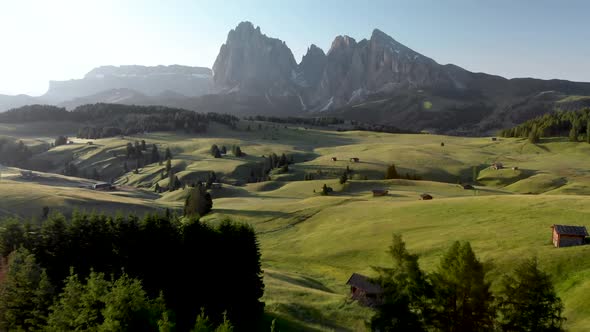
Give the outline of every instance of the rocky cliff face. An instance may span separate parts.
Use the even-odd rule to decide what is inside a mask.
[[[215,87],[221,93],[234,92],[245,95],[289,95],[301,97],[302,107],[310,106],[310,110],[326,110],[361,100],[370,94],[398,89],[434,86],[450,86],[461,87],[461,83],[451,77],[444,68],[433,60],[406,47],[379,30],[375,30],[369,40],[364,39],[359,42],[348,36],[337,36],[326,55],[318,46],[311,45],[300,64],[296,63],[290,50],[284,42],[264,35],[249,22],[242,22],[235,30],[231,30],[225,43],[222,47],[213,67]]]
[[[51,81],[48,92],[43,97],[46,101],[57,103],[76,98],[88,96],[114,89],[130,89],[149,96],[155,96],[168,91],[187,96],[199,96],[210,92],[212,83],[212,71],[207,68],[172,65],[174,66],[158,66],[154,67],[138,66],[105,66],[93,69],[82,79],[63,81]]]
[[[222,93],[230,93],[234,92],[244,95],[276,95],[295,94],[294,85],[296,74],[297,65],[291,51],[283,41],[263,35],[259,27],[255,28],[250,22],[242,22],[233,30],[229,32],[226,43],[222,45],[218,56],[213,66],[214,78],[213,78],[216,91]]]

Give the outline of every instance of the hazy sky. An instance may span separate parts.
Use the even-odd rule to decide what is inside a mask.
[[[62,80],[81,77],[92,68],[102,65],[138,64],[142,65],[177,64],[211,67],[228,31],[241,21],[248,20],[261,27],[262,33],[285,40],[298,61],[312,42],[327,51],[335,35],[346,34],[358,40],[370,37],[373,28],[379,28],[407,46],[444,64],[453,63],[468,69],[511,77],[561,78],[579,81],[590,81],[590,26],[586,18],[590,12],[590,1],[580,0],[444,0],[381,1],[375,0],[297,0],[240,1],[222,0],[208,1],[188,0],[0,0],[0,94],[43,94],[47,89],[49,80]]]

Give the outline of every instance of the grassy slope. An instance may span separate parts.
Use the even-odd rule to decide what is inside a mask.
[[[216,222],[226,217],[253,224],[260,236],[265,274],[267,312],[279,319],[281,330],[362,330],[371,312],[347,300],[346,278],[353,272],[371,273],[370,265],[387,264],[385,252],[393,231],[403,233],[410,249],[420,254],[423,267],[430,271],[436,267],[440,254],[455,240],[470,240],[480,258],[493,262],[492,277],[509,269],[517,258],[538,255],[543,268],[554,274],[557,288],[565,302],[569,328],[580,331],[590,323],[590,310],[585,305],[590,299],[590,247],[553,249],[550,244],[550,225],[554,223],[584,224],[589,215],[590,173],[586,168],[590,146],[549,139],[539,145],[531,145],[526,140],[508,139],[493,142],[488,138],[465,138],[430,135],[396,135],[366,132],[334,132],[284,127],[262,124],[269,129],[234,132],[215,125],[208,134],[196,137],[181,134],[157,133],[135,137],[95,140],[93,145],[78,144],[56,148],[38,157],[54,162],[56,173],[64,162],[73,157],[82,169],[99,168],[104,175],[133,186],[150,187],[158,181],[165,186],[167,179],[160,180],[158,164],[147,165],[137,174],[121,172],[125,157],[113,157],[113,150],[122,156],[127,142],[144,139],[150,144],[156,143],[161,153],[169,146],[174,154],[173,166],[179,177],[192,180],[202,178],[209,171],[214,171],[226,181],[243,180],[251,167],[262,160],[259,156],[273,153],[294,154],[297,164],[290,166],[290,174],[274,176],[275,181],[237,186],[227,185],[213,192],[215,212],[205,218],[206,222]],[[16,185],[2,179],[0,191],[13,200],[0,208],[22,205],[29,192],[47,192],[52,204],[72,207],[83,201],[89,206],[101,207],[104,202],[135,204],[139,207],[181,207],[186,192],[178,191],[157,196],[141,191],[126,193],[123,202],[118,194],[92,192],[60,185]],[[211,144],[226,145],[239,144],[248,157],[214,159],[207,153]],[[400,174],[417,173],[429,181],[381,180],[385,167],[394,162]],[[477,192],[462,189],[453,183],[471,180],[473,165],[480,169]],[[348,165],[358,179],[368,177],[368,181],[355,180],[342,187],[335,179]],[[510,169],[495,171],[485,168],[493,161],[501,161],[506,167],[519,166],[518,172]],[[313,194],[325,183],[337,191],[327,198]],[[369,194],[372,188],[389,189],[390,196],[374,198]],[[436,198],[432,201],[418,201],[418,194],[429,192]],[[282,181],[301,180],[308,171],[317,175],[314,181]],[[351,157],[360,157],[361,163],[348,162]],[[543,195],[518,195],[518,193],[537,193]],[[134,168],[134,162],[128,161],[129,168]]]

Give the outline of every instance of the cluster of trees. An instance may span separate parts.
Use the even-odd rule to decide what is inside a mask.
[[[255,121],[260,121],[276,123],[287,124],[307,125],[312,126],[325,126],[341,124],[345,122],[343,119],[332,117],[312,117],[308,118],[300,117],[282,117],[266,116],[258,115],[256,116],[246,117],[246,120]]]
[[[394,164],[393,164],[389,166],[388,167],[385,173],[385,179],[400,179],[415,180],[419,180],[423,179],[420,176],[415,173],[413,175],[408,172],[407,171],[405,175],[400,175],[397,171],[397,170]]]
[[[211,196],[207,191],[207,186],[211,187],[208,180],[206,185],[204,185],[200,182],[191,188],[185,200],[184,211],[184,215],[188,217],[193,217],[204,216],[211,211],[213,204]]]
[[[159,106],[145,106],[110,104],[104,104],[100,103],[96,104],[79,106],[71,112],[74,121],[81,122],[92,123],[92,126],[86,126],[80,129],[77,136],[81,138],[94,139],[122,135],[129,135],[146,132],[157,131],[170,131],[183,130],[186,132],[201,133],[207,130],[209,122],[209,115],[186,110]]]
[[[352,126],[352,130],[363,131],[369,131],[387,133],[415,133],[408,130],[403,130],[399,128],[390,125],[382,124],[378,124],[364,123],[356,121],[351,121]],[[339,131],[346,131],[344,130],[339,128]]]
[[[375,331],[498,331],[560,331],[565,318],[562,317],[563,304],[556,294],[549,276],[539,269],[536,259],[525,260],[515,268],[513,272],[501,278],[498,292],[494,294],[491,290],[491,283],[487,278],[487,271],[483,264],[478,260],[469,243],[455,242],[442,257],[438,268],[432,274],[427,274],[419,268],[418,256],[408,252],[401,236],[394,234],[392,244],[388,249],[394,266],[388,267],[374,267],[379,276],[373,280],[383,287],[382,297],[376,313],[369,322],[370,328]]]
[[[210,149],[210,154],[215,158],[221,158],[223,154],[224,155],[227,154],[227,149],[225,146],[221,146],[221,148],[220,148],[215,144],[213,144]],[[245,153],[243,153],[240,146],[238,145],[232,145],[231,150],[231,151],[234,156],[239,157],[245,156]]]
[[[232,115],[212,113],[204,114],[182,109],[159,106],[144,106],[98,103],[79,106],[70,112],[63,108],[46,105],[31,105],[18,108],[0,114],[0,122],[17,123],[41,121],[69,121],[88,124],[79,129],[77,137],[89,139],[93,139],[123,135],[129,135],[149,131],[170,131],[183,130],[187,132],[201,133],[206,131],[211,120],[235,128],[240,119]]]
[[[546,137],[557,136],[568,137],[570,141],[576,142],[582,139],[590,144],[590,109],[587,108],[582,110],[565,112],[561,111],[550,113],[544,115],[527,121],[513,128],[505,129],[500,132],[500,136],[505,137],[517,137],[528,138],[531,143],[538,143],[541,137]]]
[[[44,121],[65,121],[70,119],[70,113],[64,108],[48,105],[29,105],[9,110],[0,114],[0,122],[9,123],[18,123]]]
[[[113,217],[75,213],[70,219],[57,215],[50,216],[41,226],[7,221],[0,230],[0,253],[4,259],[11,256],[8,271],[0,285],[0,322],[3,330],[98,330],[100,326],[110,331],[137,330],[156,330],[160,324],[175,325],[178,331],[188,331],[194,324],[202,307],[214,323],[222,323],[224,311],[233,323],[250,331],[262,312],[263,304],[260,300],[264,289],[261,273],[259,245],[254,231],[250,226],[224,221],[215,228],[192,218],[180,219],[173,216],[149,215],[141,220],[135,216]]]
[[[17,166],[25,162],[32,157],[33,153],[29,147],[22,142],[24,141],[18,140],[18,141],[11,138],[5,137],[0,137],[0,163],[7,165],[13,166]]]

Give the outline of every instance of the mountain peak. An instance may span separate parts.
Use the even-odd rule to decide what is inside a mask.
[[[254,94],[262,92],[273,96],[274,90],[289,89],[290,81],[297,66],[296,62],[291,51],[283,41],[262,34],[259,27],[254,28],[253,23],[245,21],[238,24],[236,28],[230,31],[226,41],[222,46],[213,66],[214,83],[218,91],[225,92],[239,92],[243,94]]]
[[[260,27],[254,28],[254,24],[249,21],[244,21],[242,22],[241,22],[236,26],[235,31],[253,31],[255,30],[260,31]]]

